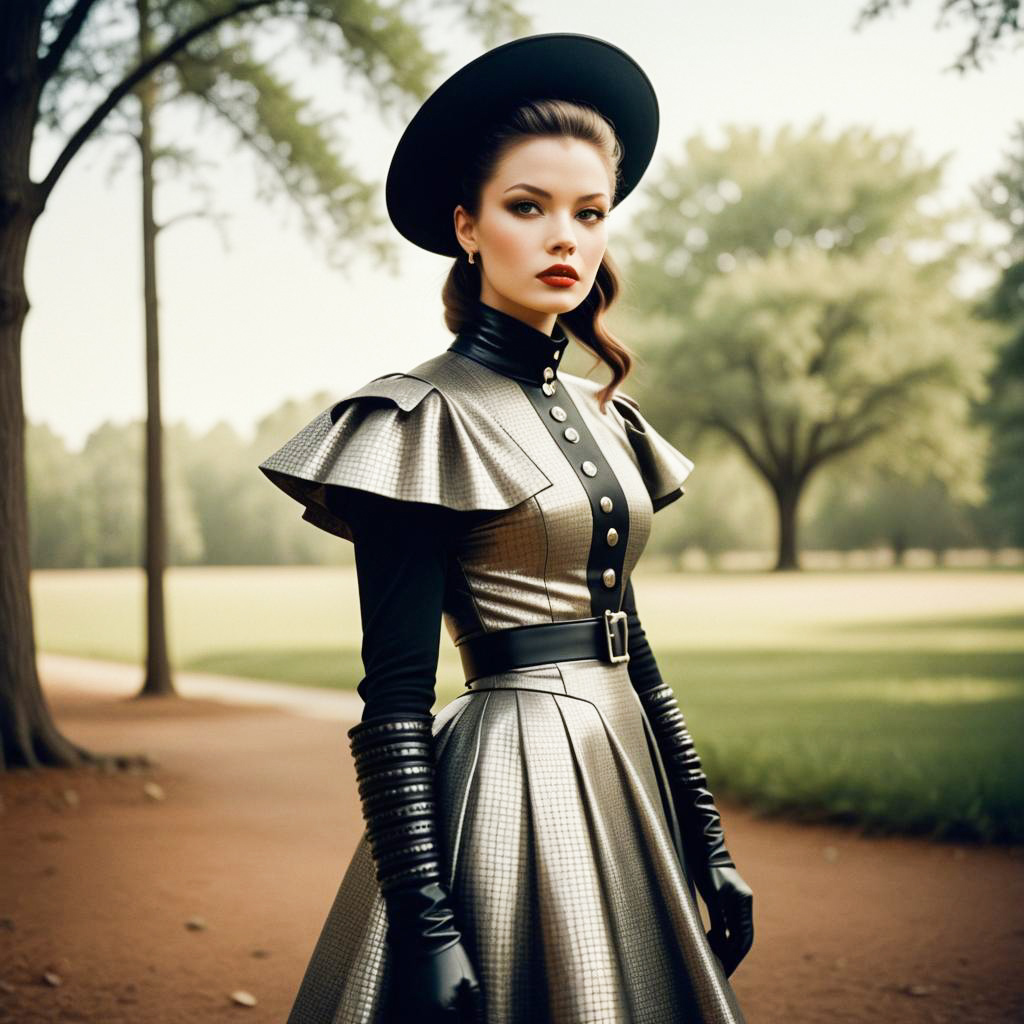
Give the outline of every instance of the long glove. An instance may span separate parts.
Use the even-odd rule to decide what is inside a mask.
[[[360,721],[348,731],[367,833],[387,914],[389,943],[394,955],[392,1018],[398,1021],[415,1020],[420,1024],[477,1022],[483,1019],[482,995],[472,963],[463,946],[450,903],[450,894],[441,880],[442,849],[438,838],[435,795],[435,762],[431,714],[396,713]]]
[[[721,962],[726,976],[730,976],[752,947],[754,935],[752,910],[753,892],[739,873],[726,846],[720,818],[699,757],[674,693],[661,677],[638,616],[630,580],[623,601],[623,609],[627,611],[630,679],[651,724],[669,780],[673,803],[680,826],[685,859],[707,909],[712,926],[707,936],[712,950]]]
[[[671,689],[663,683],[638,693],[654,730],[669,779],[673,802],[680,825],[685,856],[697,887],[707,907],[712,926],[708,939],[727,976],[731,975],[753,944],[752,891],[739,874],[725,843],[720,817],[683,715]]]

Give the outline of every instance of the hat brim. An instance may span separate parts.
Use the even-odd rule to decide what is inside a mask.
[[[635,188],[650,162],[658,136],[659,108],[653,85],[638,64],[621,49],[604,40],[583,34],[549,33],[517,39],[486,52],[450,76],[426,100],[403,132],[391,161],[385,191],[388,214],[398,231],[413,244],[437,254],[456,257],[462,253],[454,232],[453,211],[460,201],[458,184],[467,153],[483,129],[521,102],[543,98],[574,100],[594,106],[612,125],[623,149],[615,206]]]

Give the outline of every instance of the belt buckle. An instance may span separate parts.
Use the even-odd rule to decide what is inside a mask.
[[[610,662],[615,663],[629,662],[628,644],[628,620],[626,611],[612,611],[605,609],[604,614],[605,634]],[[615,654],[614,647],[614,640],[619,634],[622,639],[622,654]],[[620,621],[622,625],[621,635],[616,628]]]

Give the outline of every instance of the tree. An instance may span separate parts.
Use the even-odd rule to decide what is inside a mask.
[[[766,146],[758,129],[729,128],[727,144],[716,150],[699,137],[686,142],[686,160],[668,163],[660,181],[652,181],[629,243],[633,306],[641,321],[635,330],[659,387],[645,398],[654,415],[694,440],[710,433],[729,440],[767,485],[775,501],[778,523],[777,570],[798,568],[797,517],[799,501],[812,474],[833,461],[855,457],[886,466],[913,481],[933,472],[958,497],[979,502],[984,494],[979,478],[986,433],[969,421],[970,400],[982,398],[994,335],[951,290],[952,279],[969,244],[949,242],[944,235],[952,216],[929,210],[942,165],[912,166],[905,137],[875,137],[864,129],[850,129],[833,140],[824,138],[820,119],[800,138],[786,127]]]
[[[816,547],[845,550],[885,546],[891,550],[895,566],[905,565],[908,548],[931,549],[940,565],[949,549],[977,544],[978,536],[969,516],[969,506],[953,501],[946,488],[933,477],[921,482],[913,482],[888,470],[868,468],[857,478],[852,474],[830,476],[825,494],[818,502],[809,532]]]
[[[240,32],[299,27],[297,41],[313,61],[331,55],[369,84],[371,95],[383,111],[424,96],[437,72],[438,57],[425,48],[416,16],[452,7],[489,42],[510,27],[522,25],[508,0],[449,0],[420,5],[405,4],[406,14],[375,0],[168,0],[159,10],[182,15],[188,27],[166,22],[155,29],[151,54],[130,62],[104,61],[104,50],[89,45],[99,32],[123,33],[126,22],[127,0],[22,0],[0,6],[0,275],[0,535],[5,539],[0,548],[0,767],[76,764],[92,755],[58,733],[48,709],[37,676],[29,584],[29,558],[25,458],[25,424],[21,377],[21,336],[29,305],[24,276],[25,258],[32,231],[64,170],[115,109],[147,78],[195,43],[230,25]],[[372,189],[352,170],[347,193],[326,197],[327,202],[351,203],[351,229],[344,241],[358,254],[389,251],[369,206]],[[82,102],[92,106],[68,137],[55,162],[39,181],[30,177],[31,157],[38,124],[61,127],[66,112],[75,120]],[[315,205],[317,178],[299,173],[291,181]]]
[[[1006,340],[990,375],[990,397],[980,412],[981,419],[990,426],[993,436],[992,456],[987,469],[987,481],[991,494],[989,510],[993,527],[1004,543],[1024,546],[1024,123],[1019,121],[1003,168],[977,186],[975,192],[982,205],[1007,230],[1007,240],[995,253],[1001,271],[991,291],[979,306],[981,314],[1004,327]]]
[[[1002,35],[1011,36],[1024,30],[1019,0],[941,0],[940,15],[935,27],[942,28],[946,26],[946,16],[954,11],[960,14],[961,19],[973,23],[973,33],[966,48],[949,68],[964,73],[971,67],[977,70],[981,68],[981,56],[990,54],[996,50]],[[891,12],[897,0],[871,0],[860,12],[854,26],[856,31],[885,12]],[[909,7],[913,0],[899,0],[903,7]]]
[[[81,510],[77,506],[81,498],[84,469],[81,459],[67,449],[64,440],[45,424],[30,424],[27,429],[27,475],[30,503],[31,564],[36,567],[55,568],[81,568],[85,533]]]

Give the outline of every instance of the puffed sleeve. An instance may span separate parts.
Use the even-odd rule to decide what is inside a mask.
[[[365,674],[356,688],[364,702],[362,720],[393,712],[430,712],[435,700],[436,674],[449,547],[471,513],[459,513],[438,505],[399,501],[369,492],[328,485],[325,495],[326,508],[349,525],[353,534],[362,630],[361,655]]]
[[[682,484],[694,467],[694,462],[668,442],[644,417],[637,402],[631,396],[617,390],[610,401],[620,418],[633,451],[640,471],[656,512],[681,497],[685,492]]]
[[[377,378],[331,405],[259,465],[259,469],[282,490],[304,506],[303,519],[328,532],[352,541],[351,524],[325,503],[325,487],[335,484],[402,501],[441,506],[457,511],[508,510],[552,483],[498,423],[470,403],[462,404],[427,381],[398,372]]]

